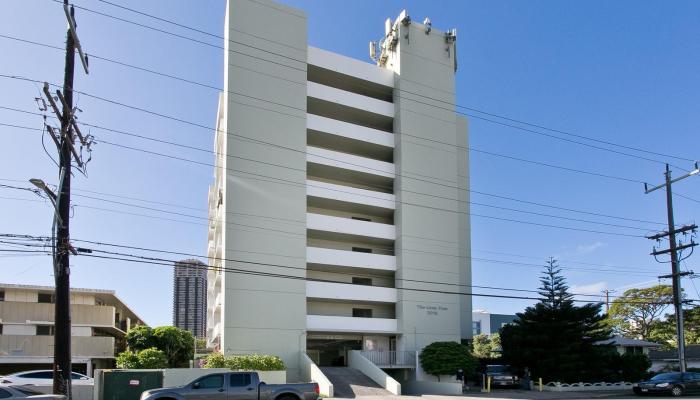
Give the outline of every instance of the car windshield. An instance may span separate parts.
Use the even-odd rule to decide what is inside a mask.
[[[678,380],[680,377],[680,373],[664,373],[655,376],[651,378],[651,381],[657,381],[674,380]]]
[[[490,366],[487,366],[487,372],[502,373],[506,373],[510,372],[510,367],[505,365],[494,365]]]

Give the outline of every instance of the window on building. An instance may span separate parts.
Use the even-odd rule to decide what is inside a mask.
[[[372,309],[367,309],[353,308],[353,317],[366,318],[372,318]]]
[[[371,218],[361,217],[352,216],[351,218],[354,220],[364,221],[367,222],[371,222]]]
[[[372,280],[371,278],[357,277],[352,277],[352,283],[356,285],[363,285],[372,286]]]
[[[241,373],[237,374],[231,374],[230,379],[230,383],[232,387],[245,387],[250,385],[251,383],[251,377],[249,373]]]
[[[643,348],[640,346],[627,346],[629,347],[625,347],[625,353],[628,354],[643,354]]]
[[[54,326],[52,325],[38,325],[37,328],[36,333],[37,331],[36,335],[41,336],[53,336],[54,334]]]
[[[0,301],[5,301],[5,292],[4,290],[0,290]]]
[[[41,303],[54,303],[54,295],[51,293],[39,293],[38,296],[38,302]]]
[[[473,336],[481,334],[481,321],[473,321],[472,324]]]
[[[0,335],[4,334],[3,333],[3,326],[4,325],[0,324]]]
[[[368,248],[356,247],[352,247],[352,251],[354,252],[371,253],[373,252],[372,249]]]

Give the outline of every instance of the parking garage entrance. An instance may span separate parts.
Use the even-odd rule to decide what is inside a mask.
[[[347,366],[348,351],[353,350],[363,350],[362,341],[363,337],[360,335],[333,335],[309,334],[307,338],[307,353],[314,363],[320,367],[343,366]]]

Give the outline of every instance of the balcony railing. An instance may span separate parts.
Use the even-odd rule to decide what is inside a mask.
[[[366,350],[360,352],[360,354],[379,367],[386,368],[396,367],[401,368],[415,368],[416,364],[416,355],[415,351],[388,351]]]

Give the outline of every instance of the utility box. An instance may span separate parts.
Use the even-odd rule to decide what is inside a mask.
[[[142,392],[151,389],[163,387],[163,370],[98,370],[95,375],[95,400],[139,400]]]

